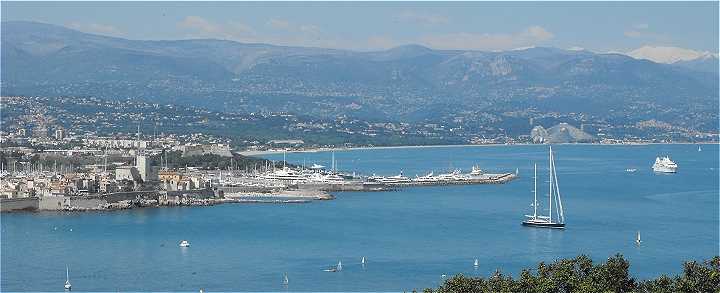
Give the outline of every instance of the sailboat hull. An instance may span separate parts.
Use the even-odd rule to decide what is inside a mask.
[[[523,221],[521,225],[531,227],[545,228],[564,229],[566,224],[562,223],[553,223],[547,222],[527,221]]]

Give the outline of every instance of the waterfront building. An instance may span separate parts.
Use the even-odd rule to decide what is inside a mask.
[[[140,140],[126,139],[99,138],[98,138],[93,139],[85,139],[83,140],[86,146],[92,147],[107,148],[132,149],[145,149],[147,146],[147,141]]]
[[[133,181],[137,181],[141,178],[139,173],[137,169],[133,166],[118,166],[115,170],[115,180],[120,181],[124,180]]]
[[[204,144],[200,145],[184,145],[179,148],[183,152],[182,157],[195,156],[199,156],[207,154],[211,154],[226,157],[232,157],[229,145],[225,144]]]

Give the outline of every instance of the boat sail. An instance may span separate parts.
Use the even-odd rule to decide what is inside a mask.
[[[71,290],[72,288],[71,284],[69,280],[69,269],[66,265],[66,281],[64,287],[65,290]]]
[[[289,281],[287,273],[285,273],[283,277],[283,285],[288,285],[289,283]]]
[[[636,238],[636,244],[639,245],[640,245],[642,241],[641,240],[640,233],[638,230]]]
[[[565,227],[564,215],[557,176],[556,172],[552,147],[550,147],[549,156],[549,165],[550,163],[549,174],[550,182],[548,198],[549,210],[549,215],[547,216],[538,215],[537,206],[538,206],[537,195],[537,164],[534,168],[534,200],[533,204],[534,210],[533,215],[526,215],[527,219],[521,223],[525,226],[547,228],[553,228],[564,229]],[[553,201],[556,201],[556,219],[553,218]]]

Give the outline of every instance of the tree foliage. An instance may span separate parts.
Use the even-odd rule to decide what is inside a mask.
[[[486,292],[642,292],[720,292],[720,255],[701,263],[694,261],[685,263],[683,273],[675,277],[661,276],[655,279],[643,281],[637,281],[629,275],[630,264],[621,254],[616,254],[603,263],[595,265],[589,257],[581,255],[575,258],[558,260],[550,264],[541,262],[534,271],[526,269],[522,271],[517,279],[497,271],[488,278],[478,277],[467,277],[461,274],[456,275],[446,280],[440,287],[435,289],[427,288],[422,292],[429,293],[463,293]]]
[[[165,151],[162,153],[151,157],[151,164],[157,166],[161,166],[161,159],[163,167],[167,163],[168,168],[197,167],[203,169],[221,169],[225,170],[229,168],[232,169],[243,170],[247,169],[251,170],[256,167],[261,168],[268,164],[272,164],[269,160],[258,158],[245,156],[233,153],[233,157],[225,157],[213,154],[207,154],[183,157],[181,151]],[[277,168],[283,166],[283,162],[274,162]],[[287,166],[294,166],[288,163]]]

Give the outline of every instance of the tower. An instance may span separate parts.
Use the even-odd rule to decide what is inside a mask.
[[[153,180],[151,172],[150,163],[145,155],[138,154],[136,157],[136,169],[137,169],[141,179],[146,182],[149,181]]]

